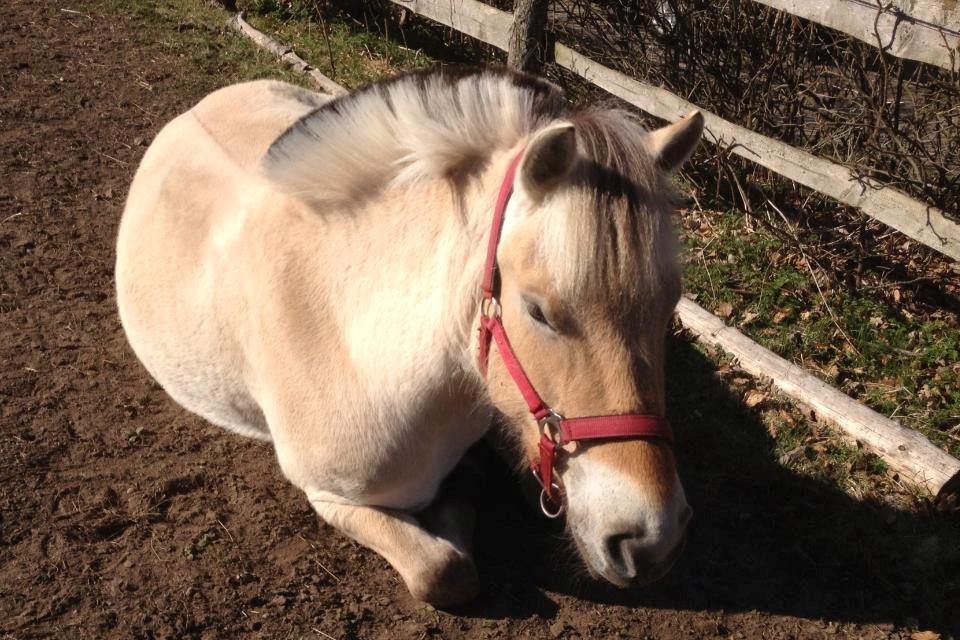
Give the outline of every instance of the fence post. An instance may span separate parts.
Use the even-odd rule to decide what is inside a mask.
[[[548,0],[514,0],[513,21],[510,36],[508,54],[508,66],[516,70],[532,73],[537,73],[541,71],[546,51],[546,32]]]

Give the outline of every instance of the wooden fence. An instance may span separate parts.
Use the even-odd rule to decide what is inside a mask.
[[[936,494],[960,492],[960,461],[938,448],[919,433],[909,430],[837,391],[805,371],[765,349],[688,299],[682,299],[676,310],[683,325],[705,342],[719,346],[734,356],[747,372],[767,378],[784,394],[811,408],[819,419],[838,427],[847,438],[863,444],[881,455],[891,468],[909,481]],[[914,238],[954,258],[960,260],[960,226],[947,219],[942,212],[914,200],[894,189],[854,178],[846,168],[734,124],[702,110],[707,120],[706,138],[718,145],[731,145],[731,151],[795,181],[857,208]],[[530,32],[543,17],[524,15],[514,23],[514,16],[474,0],[391,0],[395,4],[506,51],[517,67],[532,67],[530,51],[546,41]],[[693,104],[663,89],[640,82],[605,67],[559,42],[553,46],[554,62],[656,117],[673,121],[696,108]],[[304,74],[309,74],[323,90],[340,94],[344,89],[312,68],[290,50],[249,26],[238,14],[229,25]],[[517,0],[517,6],[536,11],[537,0]],[[840,4],[855,0],[831,0]],[[913,0],[920,3],[937,0]]]
[[[848,168],[735,124],[700,108],[706,118],[706,136],[709,141],[728,148],[734,153],[807,187],[857,209],[910,237],[956,260],[960,260],[960,225],[946,217],[941,210],[873,180],[854,175]],[[553,61],[642,110],[664,120],[674,121],[699,107],[668,91],[636,80],[602,65],[559,42],[553,46]],[[390,0],[396,4],[503,50],[509,50],[514,15],[496,9],[477,0]],[[809,4],[821,5],[827,1],[843,5],[854,0],[820,0]],[[757,0],[771,5],[775,1]],[[805,0],[799,4],[809,8]]]
[[[928,63],[950,70],[960,71],[960,8],[954,0],[889,0],[879,3],[874,0],[754,0],[754,1],[843,32],[867,43],[881,48],[887,53],[896,57]]]

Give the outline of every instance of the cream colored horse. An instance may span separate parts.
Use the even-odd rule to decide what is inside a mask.
[[[568,111],[555,85],[503,71],[445,69],[398,77],[335,100],[274,81],[253,82],[219,90],[167,125],[149,148],[134,179],[119,232],[116,272],[120,315],[130,343],[148,370],[177,402],[211,422],[241,434],[273,442],[281,469],[326,521],[381,555],[397,570],[414,597],[443,606],[473,598],[478,585],[465,520],[438,504],[430,528],[419,514],[434,498],[441,482],[500,411],[526,457],[534,455],[539,431],[494,349],[486,379],[476,365],[479,286],[494,200],[510,159],[523,150],[498,254],[503,322],[532,381],[554,408],[576,415],[638,411],[663,415],[664,332],[680,291],[668,174],[687,158],[702,133],[699,114],[649,134],[628,113],[616,110]],[[649,582],[665,573],[677,556],[690,515],[670,448],[663,441],[633,440],[577,443],[558,468],[566,495],[568,527],[590,571],[620,586]]]

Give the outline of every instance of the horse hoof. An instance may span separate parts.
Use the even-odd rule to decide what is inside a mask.
[[[459,551],[451,549],[449,557],[443,562],[438,564],[429,571],[423,571],[408,587],[414,598],[438,608],[447,608],[468,603],[477,597],[479,589],[479,577],[474,563],[471,557]]]

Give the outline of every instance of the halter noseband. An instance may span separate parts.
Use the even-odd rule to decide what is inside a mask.
[[[659,438],[673,444],[673,434],[670,424],[664,417],[638,414],[608,415],[567,419],[559,414],[543,401],[524,371],[510,344],[501,320],[501,307],[494,293],[497,249],[503,225],[506,207],[512,194],[515,176],[523,153],[522,149],[512,160],[501,184],[494,212],[481,290],[479,341],[479,370],[486,377],[489,358],[491,339],[495,341],[502,360],[524,399],[540,430],[539,459],[532,462],[532,473],[541,487],[540,503],[545,516],[557,518],[563,511],[559,483],[554,478],[553,468],[559,451],[567,443],[584,440],[607,439]]]

